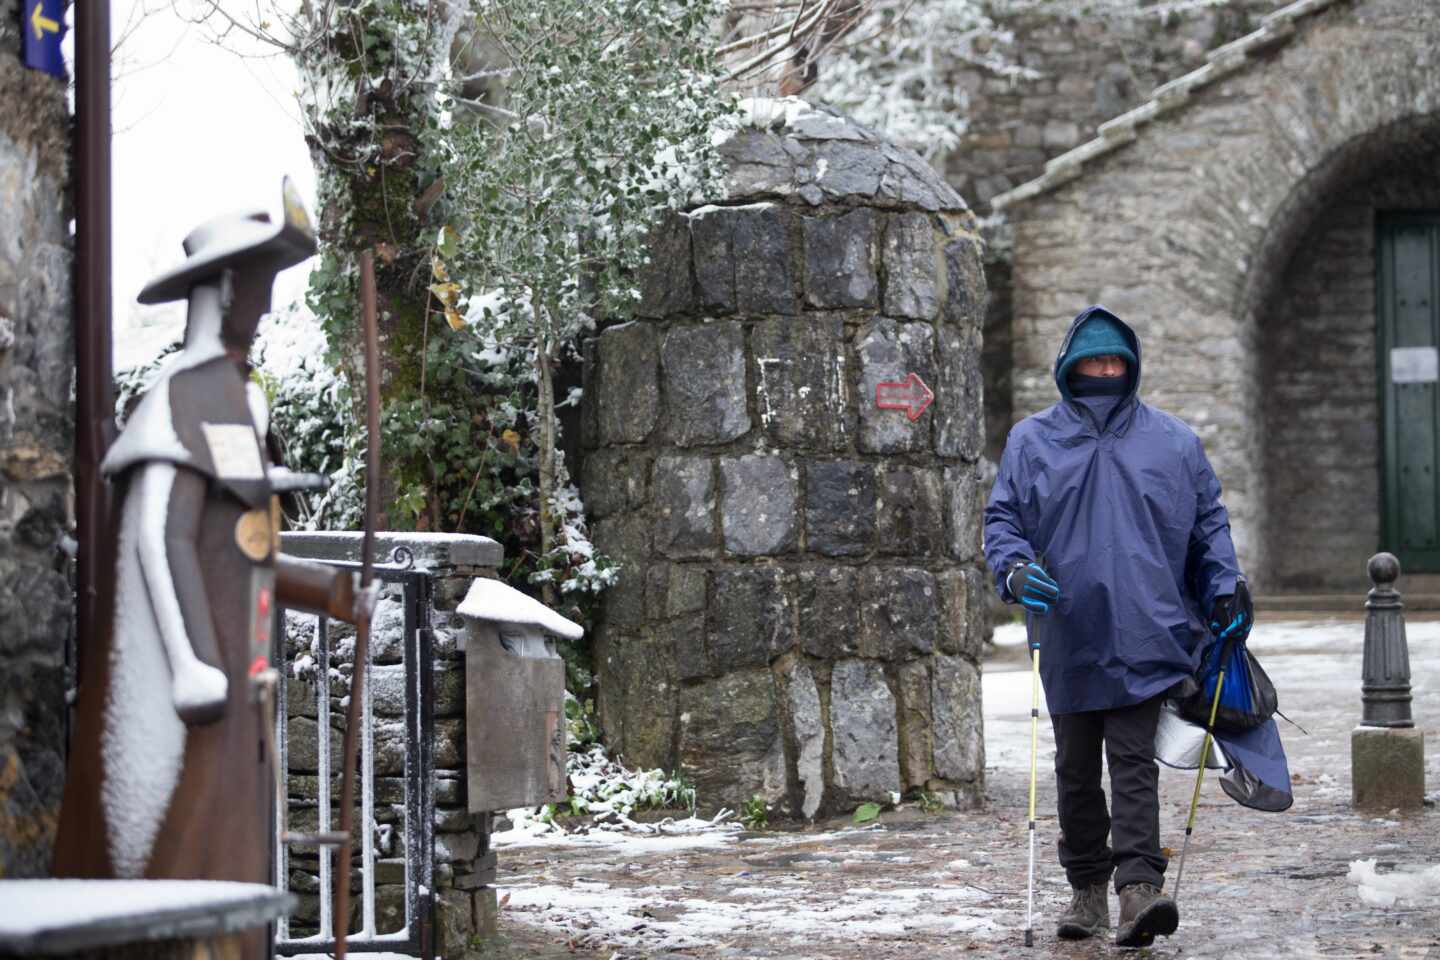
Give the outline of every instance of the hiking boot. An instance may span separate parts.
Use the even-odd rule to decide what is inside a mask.
[[[1150,945],[1157,934],[1167,936],[1175,932],[1178,926],[1178,908],[1174,900],[1162,895],[1160,890],[1151,884],[1141,882],[1128,885],[1120,890],[1120,916],[1116,936],[1116,945],[1124,947],[1142,947]]]
[[[1076,940],[1090,937],[1110,927],[1108,895],[1109,882],[1103,880],[1085,887],[1072,887],[1072,900],[1069,907],[1060,918],[1057,928],[1057,936],[1063,939]]]

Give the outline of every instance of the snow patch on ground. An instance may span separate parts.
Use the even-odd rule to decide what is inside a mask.
[[[739,825],[718,819],[708,820],[693,817],[681,820],[667,819],[654,823],[640,823],[618,816],[615,822],[597,824],[584,832],[568,832],[532,817],[514,820],[523,811],[512,811],[513,829],[494,835],[493,843],[496,848],[510,850],[531,847],[576,847],[603,848],[607,855],[622,858],[647,855],[662,851],[721,846],[733,841],[744,829]]]
[[[1358,884],[1358,895],[1363,902],[1372,907],[1391,908],[1398,905],[1414,907],[1440,904],[1440,865],[1425,867],[1400,865],[1393,872],[1378,873],[1376,859],[1351,861],[1347,879]]]
[[[1248,641],[1249,648],[1262,659],[1268,653],[1311,651],[1342,653],[1357,652],[1363,649],[1365,624],[1362,620],[1276,621],[1260,620],[1255,626]],[[1406,623],[1407,639],[1411,645],[1440,641],[1440,620],[1413,620]],[[993,645],[1002,648],[1020,648],[1026,644],[1026,628],[1024,623],[1006,623],[996,627],[993,634]]]
[[[976,916],[948,905],[972,903],[991,896],[970,887],[852,888],[837,896],[823,890],[803,891],[791,886],[776,889],[743,887],[726,892],[733,900],[645,896],[647,891],[596,891],[576,883],[569,885],[517,885],[507,888],[509,910],[535,914],[550,928],[561,927],[577,941],[601,943],[622,949],[675,950],[716,945],[717,939],[739,931],[797,945],[810,943],[820,933],[827,939],[893,938],[922,933],[979,933],[999,929],[991,918]],[[782,899],[783,903],[756,905],[756,899]]]
[[[910,861],[914,858],[897,852],[855,848],[857,836],[884,830],[876,824],[821,833],[744,834],[734,825],[692,820],[657,827],[693,830],[688,835],[642,836],[612,831],[527,840],[524,845],[603,845],[603,856],[628,862],[697,845],[732,844],[737,856],[778,847],[803,847],[806,852],[789,874],[754,877],[748,868],[713,886],[705,897],[689,884],[681,894],[673,886],[630,889],[582,878],[558,884],[541,873],[515,877],[501,888],[509,897],[507,909],[528,924],[558,930],[581,946],[601,946],[642,955],[715,946],[735,934],[803,947],[821,940],[861,940],[964,933],[983,937],[1000,930],[996,894],[950,877],[939,879],[926,872],[907,879],[885,878],[835,890],[834,871],[845,867]]]

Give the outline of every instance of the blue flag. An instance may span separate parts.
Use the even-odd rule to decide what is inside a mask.
[[[61,47],[61,40],[65,31],[63,0],[23,0],[23,42],[24,62],[27,67],[43,71],[57,77],[65,77],[65,67]]]

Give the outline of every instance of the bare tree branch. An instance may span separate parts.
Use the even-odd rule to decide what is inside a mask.
[[[180,10],[180,0],[171,0],[171,6],[177,16],[192,23],[206,26],[215,33],[214,41],[222,47],[233,32],[237,32],[263,45],[275,48],[275,53],[293,55],[297,52],[294,44],[285,41],[268,30],[268,23],[257,2],[255,18],[248,22],[237,17],[226,10],[218,0],[193,0],[203,9],[192,16]],[[281,16],[276,10],[277,20]]]
[[[775,28],[774,35],[788,34],[787,39],[768,48],[758,55],[732,69],[724,78],[727,84],[753,78],[764,71],[773,60],[788,50],[803,47],[813,32],[821,27],[837,5],[845,0],[825,0],[818,7],[797,17],[791,23]],[[742,44],[734,45],[739,49],[755,44]],[[799,42],[789,38],[797,37]]]

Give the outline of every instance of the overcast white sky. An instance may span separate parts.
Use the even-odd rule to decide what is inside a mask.
[[[282,176],[291,175],[314,216],[315,177],[303,138],[295,96],[297,78],[289,59],[281,56],[243,58],[213,45],[202,28],[186,24],[166,0],[112,0],[112,36],[118,39],[142,8],[150,11],[118,49],[113,67],[113,214],[115,357],[117,370],[146,361],[183,331],[182,305],[137,310],[135,298],[145,281],[184,258],[180,241],[193,227],[216,215],[259,207],[277,214]],[[309,264],[287,271],[277,281],[273,303],[278,307],[302,295]]]

